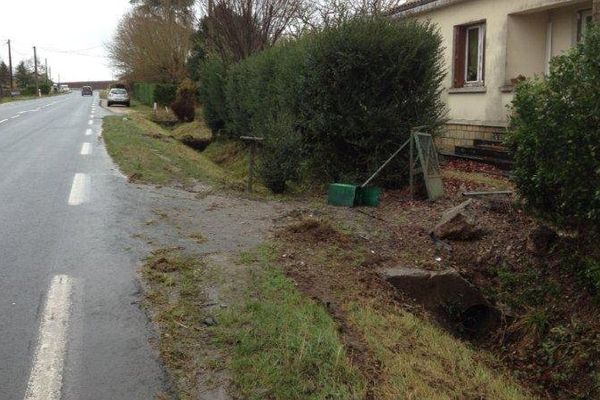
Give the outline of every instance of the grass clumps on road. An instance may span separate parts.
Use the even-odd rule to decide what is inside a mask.
[[[149,311],[153,321],[159,329],[160,333],[159,349],[161,357],[173,379],[178,399],[194,399],[197,388],[197,376],[204,365],[197,352],[198,346],[202,340],[202,332],[196,328],[201,325],[202,317],[198,305],[202,300],[204,295],[199,284],[202,280],[203,270],[203,264],[200,260],[165,249],[154,252],[146,261],[142,272],[147,288],[143,305]]]
[[[243,183],[231,178],[223,169],[198,152],[171,137],[168,132],[157,125],[140,117],[132,116],[131,118],[113,117],[105,117],[103,125],[103,136],[109,153],[125,175],[132,181],[157,184],[180,184],[184,186],[193,185],[197,180],[230,187],[243,187]]]
[[[215,330],[217,341],[225,351],[229,351],[231,359],[230,365],[238,388],[244,399],[363,399],[365,392],[365,386],[361,375],[348,359],[334,322],[325,309],[298,292],[291,281],[285,277],[281,271],[271,265],[273,252],[265,248],[253,255],[246,257],[246,261],[257,262],[259,267],[253,275],[246,303],[221,314],[220,324]]]

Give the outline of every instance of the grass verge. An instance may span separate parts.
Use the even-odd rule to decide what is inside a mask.
[[[365,384],[358,370],[350,363],[340,339],[334,322],[324,308],[300,294],[289,279],[272,264],[273,250],[263,247],[258,251],[243,258],[245,262],[256,263],[258,267],[252,275],[246,302],[221,314],[220,323],[214,330],[217,345],[230,355],[230,367],[242,399],[363,399],[365,394]]]
[[[171,137],[168,132],[159,126],[139,116],[133,115],[127,118],[119,117],[105,117],[103,125],[103,136],[109,153],[124,173],[130,180],[156,184],[171,184],[178,183],[184,186],[193,185],[196,181],[201,181],[232,188],[242,188],[244,183],[232,177],[222,168],[211,161],[203,155]]]
[[[344,231],[325,220],[309,219],[291,225],[278,234],[278,255],[277,260],[288,276],[292,277],[303,293],[324,303],[342,329],[342,341],[354,350],[353,358],[362,361],[356,364],[367,379],[369,397],[375,399],[493,399],[516,400],[532,398],[503,369],[494,369],[499,364],[488,352],[476,350],[428,320],[427,316],[414,313],[397,301],[395,292],[381,282],[373,266],[385,259],[385,254],[377,254],[366,247],[364,239]]]

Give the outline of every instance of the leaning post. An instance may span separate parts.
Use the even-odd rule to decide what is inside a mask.
[[[244,141],[249,142],[250,148],[249,162],[248,169],[248,174],[247,191],[252,194],[253,188],[254,164],[255,160],[256,148],[258,143],[262,142],[264,138],[260,137],[248,136],[241,136],[240,139]]]

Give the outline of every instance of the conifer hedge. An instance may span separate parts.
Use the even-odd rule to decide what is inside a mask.
[[[211,60],[204,63],[202,72],[201,95],[206,119],[210,127],[232,137],[252,135],[265,137],[261,173],[264,182],[275,192],[284,191],[286,183],[311,176],[324,182],[338,180],[357,182],[363,180],[382,163],[408,138],[412,127],[427,125],[433,133],[444,122],[445,108],[440,98],[441,83],[445,74],[442,57],[441,37],[436,27],[430,24],[412,21],[398,21],[387,18],[372,17],[358,19],[305,36],[298,40],[282,43],[236,64],[226,66],[221,61]],[[402,160],[398,160],[382,173],[381,182],[399,185],[401,172],[407,168]]]

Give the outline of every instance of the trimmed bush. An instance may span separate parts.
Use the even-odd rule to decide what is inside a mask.
[[[298,41],[285,42],[227,68],[215,61],[204,63],[202,100],[209,125],[213,129],[217,126],[230,136],[251,135],[265,137],[261,175],[268,187],[275,191],[281,191],[287,181],[300,179],[298,170],[323,182],[337,180],[362,181],[381,165],[409,136],[411,127],[427,125],[433,133],[443,122],[445,109],[440,99],[441,82],[444,76],[440,35],[430,23],[402,22],[373,17],[353,20],[339,26],[306,35]],[[381,175],[381,182],[397,185],[401,183],[398,171],[406,168],[402,161],[398,160]]]
[[[171,104],[171,108],[181,123],[182,122],[192,122],[195,117],[195,110],[197,89],[194,83],[190,80],[186,78],[178,88],[175,101]]]
[[[161,106],[168,106],[175,101],[177,93],[177,85],[173,84],[166,84],[156,84],[154,88],[153,98],[156,103]]]
[[[590,29],[584,41],[565,55],[556,58],[552,61],[550,74],[545,80],[537,79],[525,81],[517,87],[508,142],[514,158],[514,178],[519,192],[530,208],[541,216],[560,225],[587,230],[600,226],[600,27],[596,26]]]

